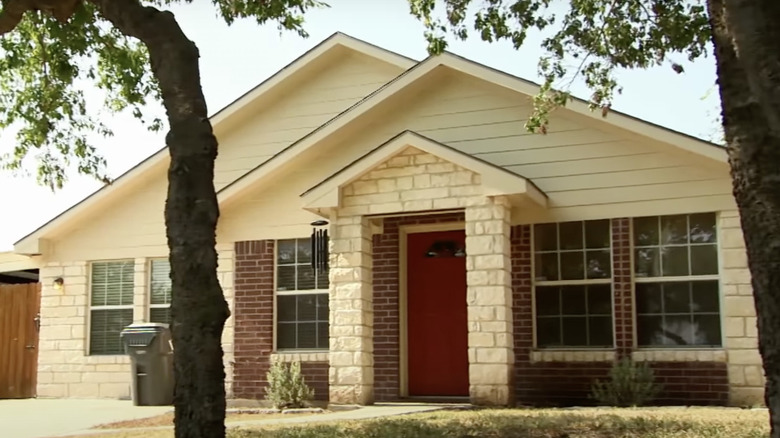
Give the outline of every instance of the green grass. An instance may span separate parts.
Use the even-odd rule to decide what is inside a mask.
[[[485,410],[462,412],[439,412],[365,421],[266,428],[230,430],[228,434],[230,438],[392,438],[398,437],[411,438],[585,438],[691,438],[695,437],[750,438],[768,437],[768,414],[764,411],[751,411],[734,409],[680,408],[664,409],[598,409],[576,410]]]

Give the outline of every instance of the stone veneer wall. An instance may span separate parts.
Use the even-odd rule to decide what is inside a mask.
[[[235,247],[235,341],[233,394],[235,398],[254,399],[265,399],[266,375],[272,358],[287,361],[295,360],[301,362],[302,373],[307,383],[315,390],[315,400],[327,400],[328,392],[328,373],[327,352],[317,353],[304,353],[274,354],[273,349],[274,323],[274,283],[275,253],[273,240],[236,242]]]
[[[739,213],[735,211],[723,211],[719,218],[719,238],[721,254],[721,283],[723,294],[724,345],[728,353],[728,373],[730,384],[730,404],[740,406],[760,405],[764,403],[764,373],[761,358],[757,348],[758,337],[755,305],[752,293],[751,278],[747,263],[747,257],[743,235],[740,224]]]
[[[576,351],[534,350],[533,317],[533,295],[531,239],[531,225],[515,226],[512,230],[512,264],[515,364],[515,395],[519,404],[538,405],[559,405],[592,404],[588,397],[593,379],[605,378],[616,357],[631,354],[635,360],[648,361],[653,369],[658,381],[665,387],[656,404],[703,404],[722,405],[727,403],[729,390],[726,369],[726,352],[722,350],[635,351],[633,333],[633,286],[631,282],[630,219],[612,219],[613,253],[613,278],[616,350]]]
[[[90,266],[87,261],[65,263],[49,262],[40,269],[40,280],[42,284],[41,301],[41,322],[37,382],[37,397],[108,398],[129,398],[131,380],[129,358],[124,355],[87,356]],[[143,322],[147,320],[148,312],[149,258],[135,258],[133,322]],[[231,245],[218,245],[219,258],[218,277],[227,301],[233,310],[233,253]],[[222,340],[225,353],[226,377],[226,391],[230,397],[232,389],[233,317],[226,322]],[[62,277],[65,285],[59,290],[52,288],[53,280]]]

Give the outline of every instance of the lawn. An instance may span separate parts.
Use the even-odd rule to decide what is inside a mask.
[[[763,438],[768,436],[768,413],[764,410],[749,410],[714,408],[659,408],[655,409],[526,409],[445,411],[354,422],[329,423],[232,429],[227,433],[230,438],[394,438],[398,437],[411,438],[620,438],[691,438],[696,437],[719,438]],[[172,438],[172,431],[128,431],[117,434],[101,434],[90,438]]]

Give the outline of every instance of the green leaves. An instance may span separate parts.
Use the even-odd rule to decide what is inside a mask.
[[[539,95],[534,100],[534,112],[529,118],[525,128],[535,132],[544,132],[550,112],[570,99],[568,90],[573,82],[581,76],[592,92],[590,106],[592,110],[601,109],[603,116],[607,114],[614,96],[621,89],[615,78],[615,72],[620,69],[647,68],[669,62],[672,69],[681,74],[683,67],[673,59],[679,54],[690,60],[705,55],[709,38],[709,21],[701,0],[575,0],[553,3],[549,0],[486,0],[478,3],[468,0],[443,0],[446,12],[436,16],[435,0],[409,0],[412,14],[425,23],[429,54],[440,54],[447,46],[446,35],[451,34],[460,39],[469,37],[466,23],[469,10],[473,16],[471,25],[483,41],[509,40],[517,49],[523,45],[529,31],[537,31],[545,36],[541,45],[545,53],[539,61],[538,70],[543,81]]]

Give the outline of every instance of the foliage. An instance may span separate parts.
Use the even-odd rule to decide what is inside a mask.
[[[105,20],[91,0],[79,3],[73,13],[61,20],[32,6],[9,31],[3,27],[0,34],[0,132],[16,132],[12,149],[0,154],[0,167],[23,172],[29,165],[35,168],[38,182],[54,189],[62,187],[73,170],[109,183],[105,159],[94,143],[94,135],[109,137],[113,134],[111,129],[101,121],[103,113],[88,105],[86,95],[96,87],[105,98],[104,107],[109,114],[128,110],[149,128],[156,131],[163,128],[163,121],[143,114],[147,105],[161,99],[160,90],[149,68],[149,58],[146,48],[136,40],[126,37]],[[279,28],[307,35],[303,28],[303,11],[325,5],[316,0],[275,0],[267,2],[244,0],[211,0],[222,19],[229,23],[241,18],[252,18],[261,24],[271,21],[276,22]],[[192,0],[156,0],[141,2],[149,5],[162,7],[177,3],[192,3]],[[2,2],[0,14],[10,15],[11,2]]]
[[[228,438],[327,438],[331,437],[372,438],[398,437],[413,438],[476,437],[509,438],[521,437],[532,438],[567,437],[596,438],[682,438],[699,437],[722,438],[764,438],[768,429],[766,412],[729,409],[691,408],[671,408],[647,410],[603,409],[561,410],[510,409],[498,410],[477,410],[468,412],[448,411],[392,417],[362,422],[343,422],[257,429],[232,429],[228,431]]]
[[[517,50],[524,44],[530,31],[543,34],[542,47],[545,53],[538,62],[538,71],[543,80],[540,92],[534,99],[534,110],[526,123],[526,130],[545,133],[549,115],[556,107],[565,105],[571,98],[569,89],[574,80],[581,75],[592,93],[589,103],[592,110],[599,109],[607,116],[614,94],[622,92],[614,74],[620,69],[643,69],[667,63],[680,74],[683,70],[682,65],[672,59],[684,56],[690,61],[706,54],[710,33],[709,21],[702,0],[683,1],[679,0],[572,0],[568,2],[554,2],[550,0],[486,0],[479,2],[468,0],[408,0],[412,14],[425,24],[429,53],[436,55],[446,49],[448,33],[461,40],[467,39],[474,30],[483,41],[510,41]],[[444,12],[437,14],[436,6],[444,3]]]
[[[610,371],[608,380],[597,380],[592,387],[592,397],[602,404],[610,406],[627,407],[643,406],[654,399],[661,390],[661,386],[656,383],[652,369],[645,362],[637,363],[628,358],[623,358],[614,364]]]
[[[307,402],[311,401],[314,395],[313,390],[305,383],[305,379],[301,373],[301,366],[299,362],[294,362],[286,363],[280,360],[276,360],[272,362],[267,375],[268,386],[266,388],[266,398],[276,409],[289,408],[303,408]]]

